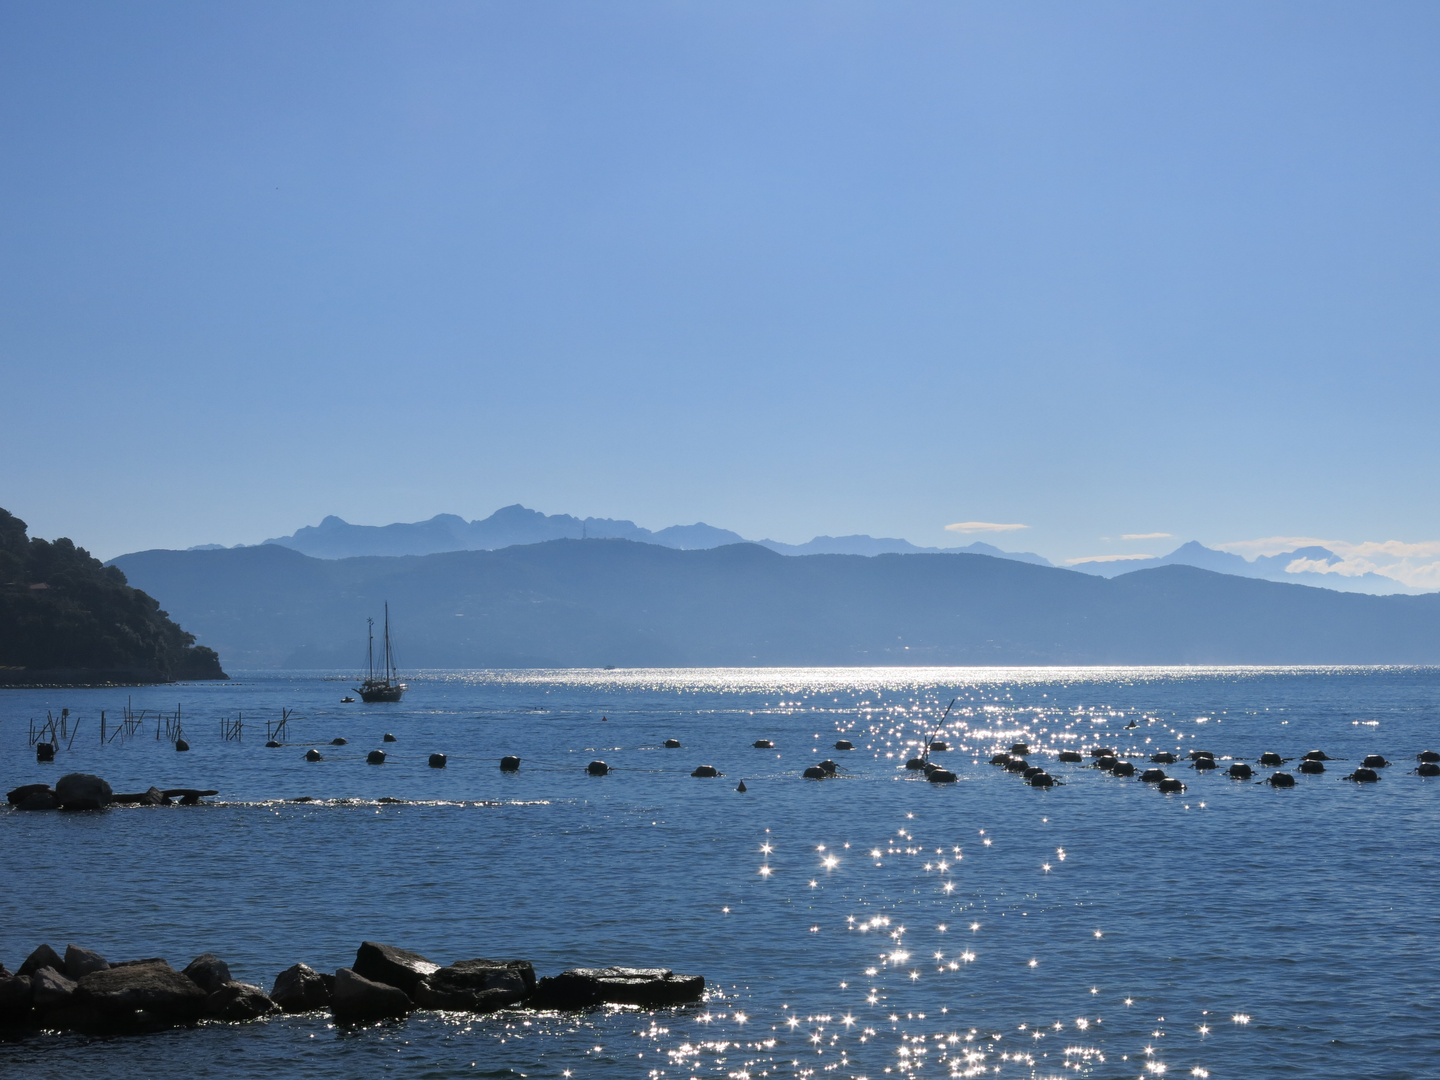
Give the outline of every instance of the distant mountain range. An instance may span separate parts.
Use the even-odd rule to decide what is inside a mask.
[[[677,666],[688,665],[1161,664],[1440,663],[1440,596],[1367,596],[1273,583],[1174,564],[1105,577],[971,553],[782,556],[755,543],[686,551],[651,543],[591,538],[407,557],[314,558],[278,544],[205,551],[150,551],[123,556],[113,562],[234,667],[294,667],[356,670],[364,655],[364,622],[388,600],[401,663],[408,667]]]
[[[686,550],[710,548],[745,541],[739,534],[700,523],[651,531],[630,521],[593,517],[582,519],[567,514],[547,515],[516,504],[493,512],[488,518],[468,522],[457,515],[441,514],[422,522],[375,526],[353,525],[335,516],[326,516],[318,526],[301,527],[293,535],[266,540],[264,544],[285,546],[317,558],[333,559],[367,555],[426,555],[454,551],[489,550],[566,538],[624,539]]]
[[[471,550],[496,550],[519,544],[531,544],[557,539],[622,539],[684,550],[699,550],[748,541],[737,533],[700,522],[653,531],[627,520],[589,517],[582,519],[566,514],[548,515],[517,504],[499,509],[486,519],[468,521],[456,515],[442,514],[423,522],[370,526],[351,524],[336,516],[326,516],[318,526],[305,526],[288,536],[269,539],[263,544],[283,546],[317,558],[335,559],[369,555],[422,555]],[[947,549],[921,547],[902,539],[856,535],[841,537],[819,536],[803,544],[788,544],[767,539],[753,542],[785,555],[832,554],[867,555],[948,551],[983,554],[1048,566],[1053,564],[1037,554],[1007,552],[983,542]],[[190,550],[224,550],[224,545],[201,545]]]
[[[326,516],[318,526],[304,526],[291,535],[267,540],[262,543],[286,547],[317,558],[336,559],[364,556],[428,555],[456,551],[483,551],[560,539],[623,539],[683,550],[703,550],[736,543],[752,542],[783,555],[841,554],[867,556],[924,553],[979,554],[1049,567],[1054,564],[1036,553],[1006,551],[982,541],[951,548],[922,547],[899,538],[878,538],[867,535],[818,536],[803,544],[789,544],[768,539],[749,541],[735,532],[700,522],[651,531],[629,520],[544,514],[517,504],[500,509],[485,519],[470,521],[456,515],[442,514],[423,522],[370,526],[351,524],[336,516]],[[1424,591],[1375,573],[1354,576],[1287,569],[1298,560],[1335,565],[1341,557],[1319,546],[1249,560],[1190,541],[1164,557],[1076,563],[1070,569],[1106,578],[1167,565],[1185,565],[1243,577],[1310,585],[1347,592],[1420,594]],[[223,545],[204,545],[190,550],[223,550]]]

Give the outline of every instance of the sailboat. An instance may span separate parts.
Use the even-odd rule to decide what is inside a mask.
[[[377,678],[374,660],[374,649],[373,618],[367,619],[369,630],[369,650],[368,677],[355,689],[364,703],[399,702],[408,686],[398,680],[389,631],[388,601],[385,605],[385,615],[383,635],[383,662],[382,675]]]

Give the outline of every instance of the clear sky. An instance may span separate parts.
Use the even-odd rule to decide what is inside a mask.
[[[1440,558],[1436,405],[1440,373],[1440,7],[1433,3],[714,2],[710,3],[18,2],[0,1],[0,502],[43,536],[69,535],[105,557],[145,547],[259,541],[333,514],[372,525],[451,512],[478,518],[507,503],[662,526],[699,520],[779,541],[861,532],[947,546],[979,538],[1061,559],[1285,537],[1416,545]],[[1010,533],[946,533],[957,522],[1027,525]]]

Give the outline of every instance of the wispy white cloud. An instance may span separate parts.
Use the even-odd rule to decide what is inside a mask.
[[[972,521],[949,524],[944,526],[945,530],[964,534],[977,533],[995,533],[1029,529],[1029,525],[1016,523],[1012,524]]]
[[[1172,538],[1174,534],[1166,532],[1150,532],[1152,533],[1129,534],[1122,534],[1121,539],[1129,541]]]
[[[1102,555],[1072,558],[1064,560],[1066,564],[1071,565],[1090,563],[1103,563],[1149,559],[1157,557],[1150,554],[1119,554],[1117,555]]]
[[[1308,537],[1268,537],[1213,545],[1219,550],[1231,552],[1253,559],[1258,556],[1273,556],[1307,547],[1324,547],[1338,557],[1333,561],[1317,558],[1295,558],[1285,566],[1287,574],[1305,572],[1346,577],[1357,577],[1371,573],[1388,578],[1409,586],[1424,589],[1440,589],[1440,541],[1405,542],[1396,540],[1355,542]]]
[[[1218,550],[1239,554],[1249,559],[1253,559],[1258,556],[1272,556],[1309,546],[1323,546],[1328,547],[1330,542],[1312,537],[1297,537],[1274,536],[1262,538],[1209,545]]]
[[[1413,543],[1392,540],[1381,542],[1368,541],[1357,544],[1347,544],[1343,542],[1333,542],[1333,548],[1338,554],[1349,553],[1368,556],[1372,555],[1399,558],[1420,558],[1427,559],[1440,558],[1440,541],[1433,541]]]

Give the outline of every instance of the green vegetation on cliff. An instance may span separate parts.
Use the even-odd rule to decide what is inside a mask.
[[[173,622],[150,595],[129,586],[122,570],[105,566],[67,538],[48,541],[28,538],[26,523],[0,508],[0,685],[31,683],[157,682],[227,678],[213,649],[194,645],[194,636]]]

